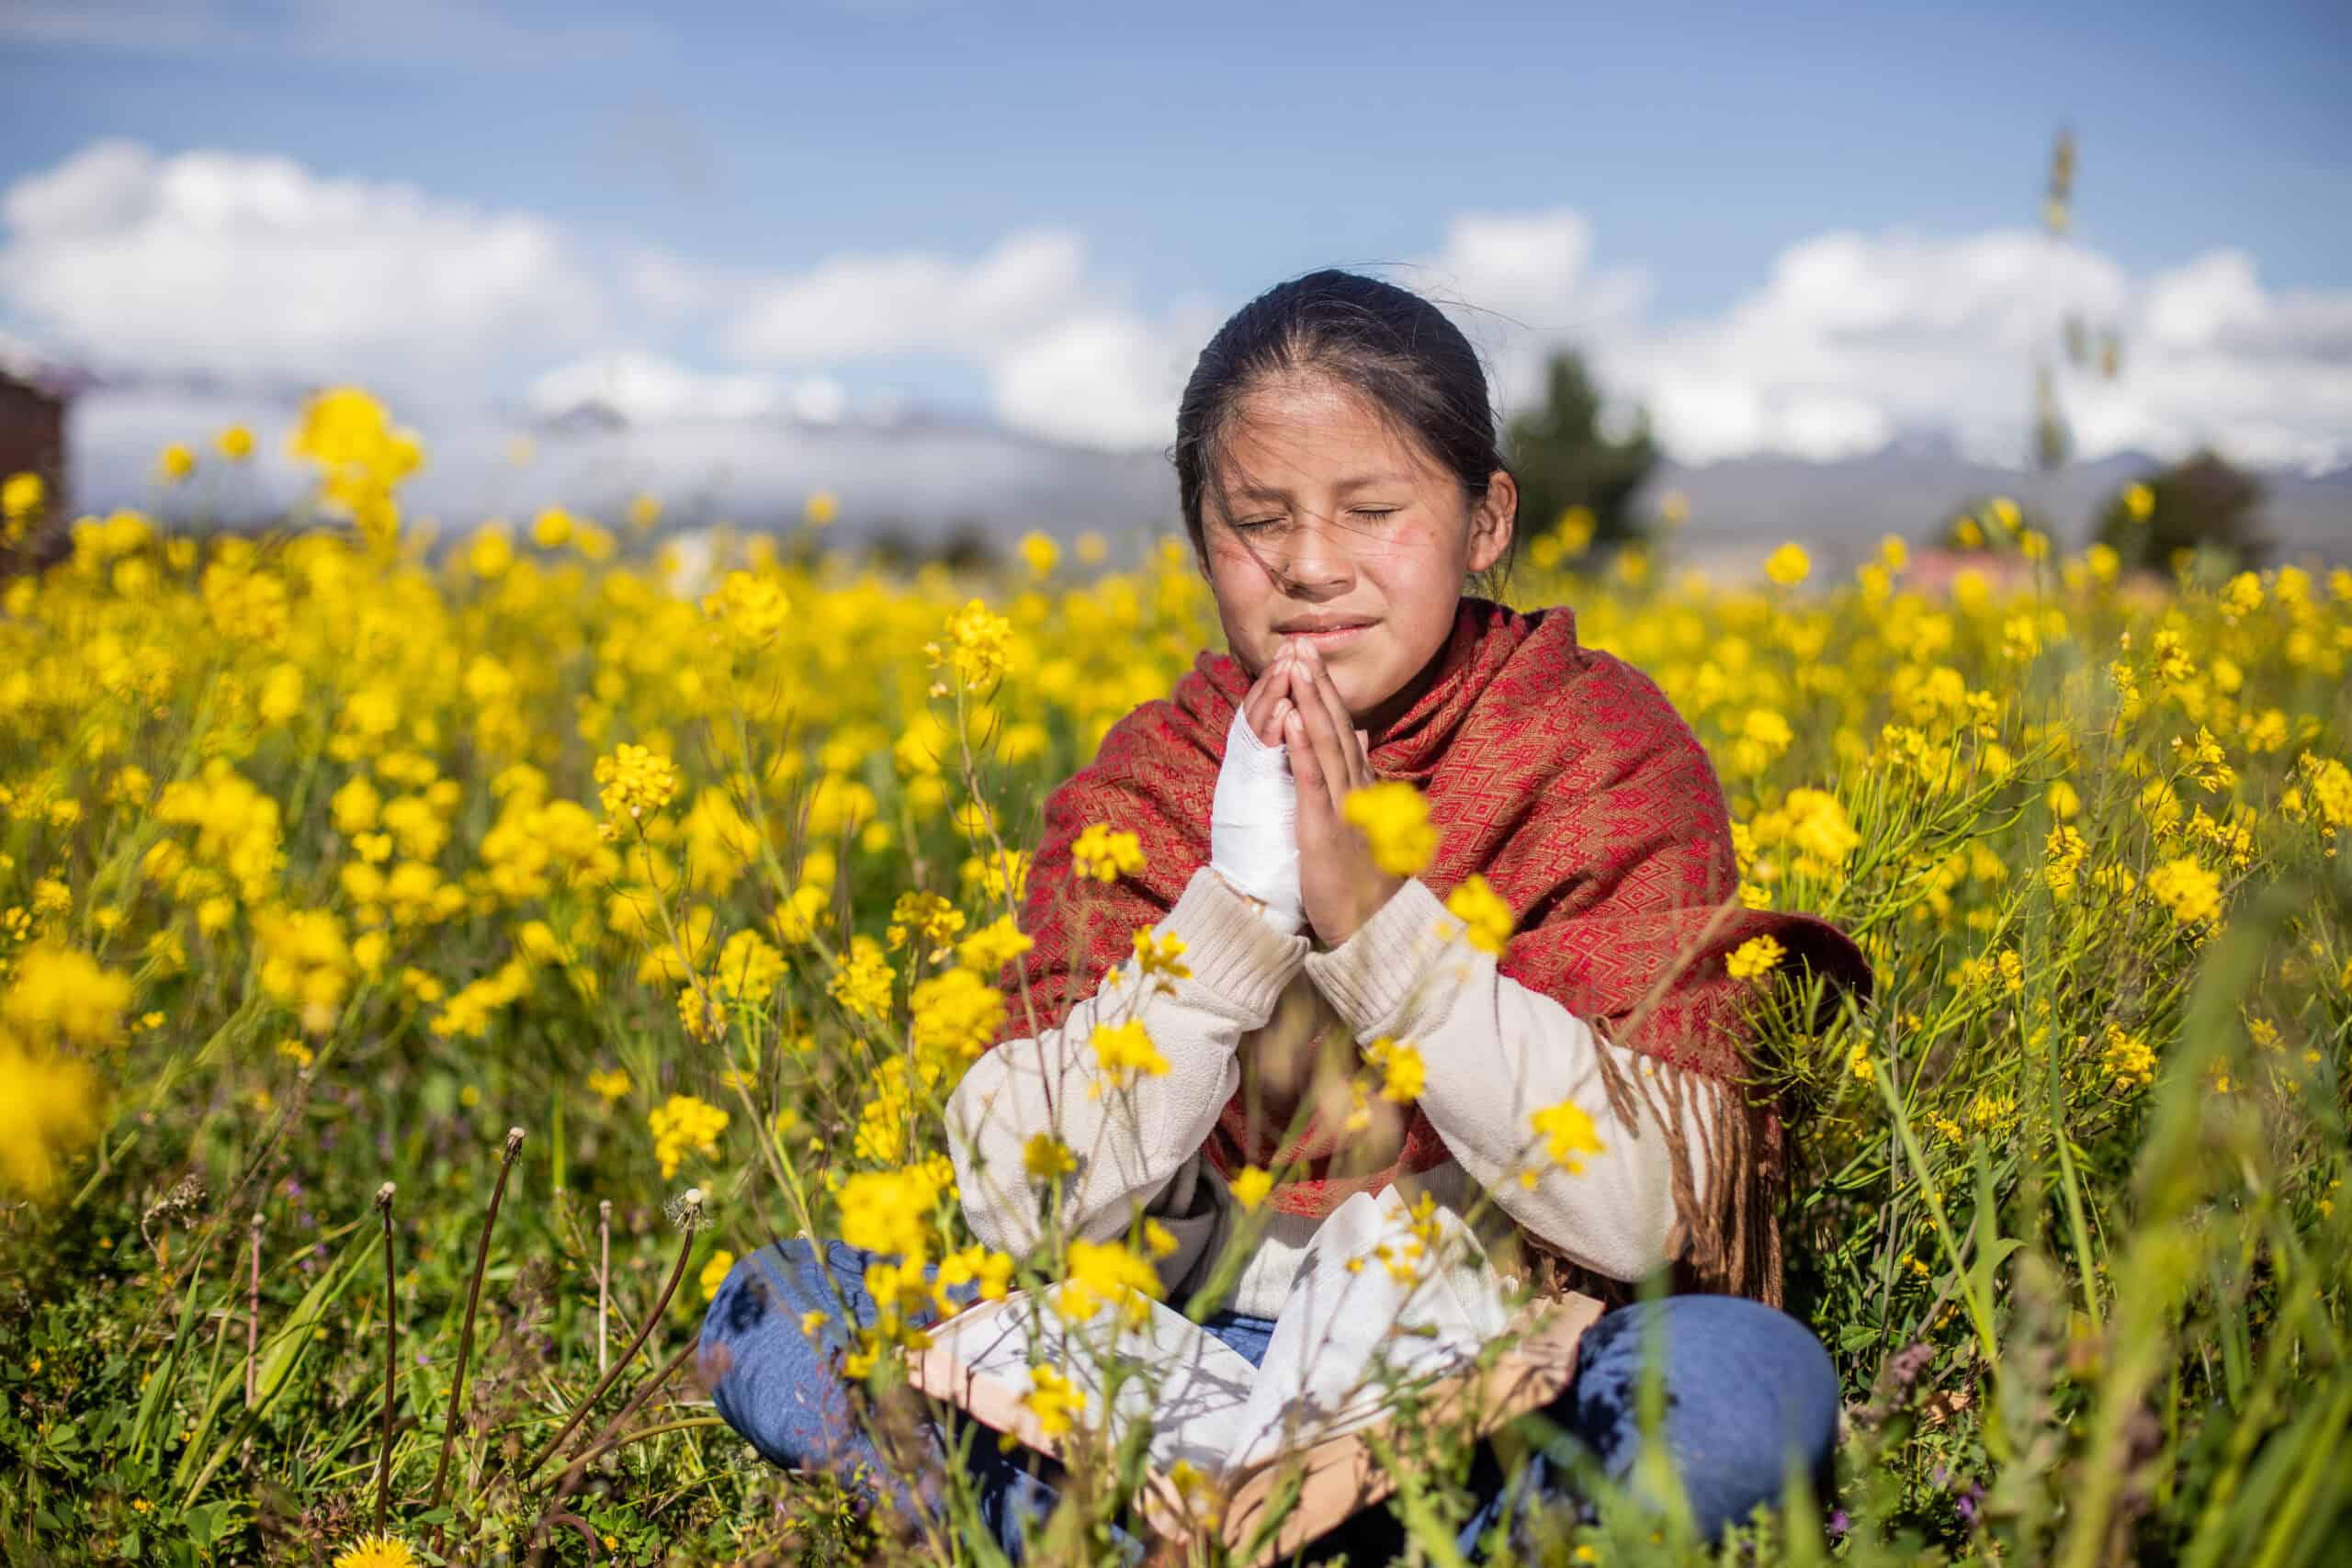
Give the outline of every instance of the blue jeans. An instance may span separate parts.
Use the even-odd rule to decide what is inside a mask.
[[[1710,1537],[1780,1495],[1792,1460],[1812,1476],[1816,1496],[1826,1498],[1841,1393],[1835,1369],[1816,1337],[1793,1316],[1744,1298],[1685,1294],[1608,1312],[1581,1340],[1574,1382],[1543,1415],[1565,1436],[1534,1444],[1515,1478],[1506,1475],[1491,1447],[1482,1444],[1466,1483],[1479,1503],[1457,1541],[1465,1558],[1497,1520],[1571,1501],[1570,1469],[1580,1458],[1623,1482],[1640,1450],[1637,1402],[1646,1326],[1657,1330],[1665,1401],[1663,1437],[1699,1528]],[[876,1316],[862,1280],[870,1255],[838,1241],[819,1247],[800,1239],[774,1243],[738,1262],[711,1303],[703,1329],[698,1364],[720,1416],[770,1461],[792,1469],[827,1469],[872,1495],[888,1495],[902,1509],[914,1504],[905,1483],[886,1466],[854,1419],[838,1361],[848,1338],[838,1319],[844,1305],[864,1327]],[[1024,1530],[1037,1527],[1057,1500],[1053,1483],[982,1431],[969,1448],[983,1519],[1017,1562]],[[1346,1550],[1353,1562],[1384,1561],[1402,1545],[1401,1527],[1385,1509],[1367,1509],[1306,1549],[1309,1562]],[[1220,1311],[1202,1325],[1255,1365],[1263,1360],[1272,1321]],[[942,1502],[935,1477],[958,1434],[933,1431],[921,1466],[929,1507]],[[813,1309],[828,1316],[814,1340],[802,1332],[802,1315]],[[957,1302],[970,1300],[969,1286],[948,1292]]]

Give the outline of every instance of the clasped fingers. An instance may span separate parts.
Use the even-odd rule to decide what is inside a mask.
[[[1367,733],[1355,726],[1322,658],[1310,644],[1291,644],[1295,650],[1289,668],[1289,692],[1296,716],[1283,720],[1283,739],[1293,747],[1293,769],[1304,790],[1312,784],[1322,788],[1336,812],[1349,792],[1374,782],[1369,760]],[[1301,752],[1311,758],[1311,767],[1302,761]]]
[[[1260,742],[1272,747],[1284,743],[1284,720],[1295,705],[1291,691],[1292,671],[1295,660],[1294,646],[1286,643],[1258,676],[1242,701],[1242,713]]]

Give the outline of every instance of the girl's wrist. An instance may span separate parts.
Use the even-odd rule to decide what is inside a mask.
[[[1204,866],[1193,874],[1183,893],[1161,921],[1162,929],[1185,942],[1185,961],[1197,983],[1246,1014],[1246,1028],[1259,1027],[1270,1017],[1282,991],[1296,975],[1308,946],[1306,939],[1283,930],[1272,912],[1252,907],[1258,902],[1234,890],[1222,873]]]
[[[1222,871],[1211,866],[1219,881],[1228,891],[1250,906],[1253,913],[1262,916],[1268,906],[1266,901],[1239,888]]]

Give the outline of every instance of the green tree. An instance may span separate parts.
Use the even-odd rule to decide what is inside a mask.
[[[1634,514],[1629,500],[1659,460],[1645,410],[1636,413],[1634,431],[1623,440],[1610,440],[1599,429],[1601,398],[1578,353],[1561,350],[1546,365],[1546,399],[1541,410],[1512,419],[1507,434],[1521,487],[1520,525],[1523,536],[1554,528],[1571,507],[1582,506],[1593,515],[1593,547],[1611,547],[1641,537],[1645,522]]]
[[[2124,484],[2108,502],[2096,523],[2095,540],[2117,550],[2126,566],[2143,568],[2171,575],[2177,552],[2212,549],[2240,568],[2258,568],[2266,561],[2274,542],[2259,530],[2257,511],[2264,491],[2260,481],[2210,449],[2200,449],[2146,480]]]

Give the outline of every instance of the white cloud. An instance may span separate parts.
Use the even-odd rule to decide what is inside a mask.
[[[1825,462],[1874,451],[1883,446],[1895,432],[1885,411],[1859,396],[1831,394],[1793,400],[1780,411],[1781,440],[1792,454]]]
[[[1607,342],[1631,329],[1652,289],[1651,279],[1640,267],[1591,268],[1594,239],[1589,220],[1575,209],[1559,209],[1522,213],[1477,212],[1458,214],[1448,221],[1441,248],[1396,281],[1438,300],[1490,362],[1497,400],[1508,413],[1541,395],[1544,349],[1556,341]]]
[[[2241,460],[2317,470],[2352,461],[2352,291],[2272,293],[2260,285],[2254,258],[2241,251],[2222,249],[2154,276],[2142,292],[2125,345],[2126,373],[2118,383],[2090,389],[2078,422],[2117,445],[2139,444],[2168,452],[2210,438]]]
[[[1154,316],[1125,304],[1120,290],[1092,274],[1083,236],[1065,228],[1018,231],[968,262],[922,251],[838,254],[801,273],[754,285],[722,341],[733,355],[754,363],[834,365],[896,355],[942,355],[977,366],[984,373],[991,413],[1014,431],[1106,450],[1166,445],[1183,380],[1220,313],[1199,300],[1183,301]]]
[[[650,248],[631,252],[621,259],[618,268],[619,284],[633,303],[650,313],[662,318],[679,318],[706,310],[739,285],[724,272],[698,265],[668,251]]]
[[[604,313],[603,289],[570,255],[558,226],[531,213],[489,213],[399,184],[322,177],[284,157],[197,152],[164,157],[130,141],[101,141],[11,186],[0,203],[10,234],[0,253],[0,289],[13,310],[67,349],[107,362],[218,374],[323,376],[471,366],[522,344],[576,341],[595,330]]]
[[[820,424],[836,423],[845,412],[848,397],[839,381],[818,374],[789,380],[754,373],[703,373],[653,355],[617,353],[575,360],[542,374],[530,386],[527,401],[535,413],[557,414],[591,403],[600,403],[639,424],[745,420],[786,415]]]
[[[824,363],[910,352],[983,356],[1055,323],[1078,299],[1087,264],[1083,237],[1065,228],[1016,231],[976,261],[965,265],[924,251],[838,254],[795,276],[777,278],[755,289],[727,336],[730,350],[750,360],[780,363]]]
[[[795,273],[753,272],[656,248],[599,248],[539,213],[482,210],[397,183],[328,177],[287,158],[202,151],[165,156],[132,142],[106,141],[0,192],[0,323],[98,367],[264,380],[347,377],[481,401],[524,367],[556,365],[524,387],[541,411],[598,397],[643,424],[791,414],[838,419],[857,373],[895,358],[943,361],[977,372],[991,414],[1016,432],[1091,446],[1149,450],[1170,439],[1181,388],[1201,347],[1237,299],[1142,305],[1069,227],[1020,228],[974,255],[918,249],[839,253]],[[1868,452],[1911,430],[1945,430],[1973,457],[2023,457],[2033,353],[2057,346],[2067,310],[2121,332],[2121,373],[2111,380],[2066,370],[2063,393],[2084,457],[2138,447],[2168,457],[2209,439],[2242,460],[2318,468],[2352,463],[2352,290],[2282,292],[2263,286],[2255,257],[2227,249],[2137,277],[2101,253],[2023,230],[1934,238],[1905,229],[1830,231],[1791,243],[1755,289],[1715,314],[1658,320],[1645,268],[1606,263],[1589,219],[1566,208],[1458,213],[1397,280],[1439,300],[1483,351],[1507,414],[1537,395],[1544,353],[1563,342],[1587,350],[1617,417],[1638,400],[1670,453],[1689,463],[1768,452],[1827,461]]]
[[[1193,360],[1216,324],[1198,316],[1156,323],[1130,311],[1095,310],[1070,316],[997,355],[990,369],[991,400],[1000,417],[1018,430],[1103,448],[1165,446],[1173,436],[1176,407]]]
[[[1154,313],[1136,308],[1092,271],[1083,236],[1064,229],[1020,231],[968,263],[922,252],[842,255],[756,289],[726,340],[732,352],[757,363],[827,363],[900,353],[944,353],[979,365],[986,376],[992,413],[1014,430],[1102,448],[1164,446],[1173,434],[1176,406],[1193,361],[1229,308],[1194,298]],[[1582,215],[1564,210],[1529,214],[1464,214],[1449,223],[1441,251],[1409,268],[1411,285],[1450,302],[1467,331],[1486,347],[1507,395],[1532,396],[1542,364],[1534,339],[1630,321],[1649,288],[1638,269],[1592,270],[1590,228]]]
[[[2060,363],[2060,386],[2079,455],[2093,457],[2132,448],[2172,457],[2208,439],[2244,461],[2323,468],[2352,461],[2352,292],[2276,296],[2260,287],[2252,258],[2236,252],[2213,252],[2174,270],[2136,280],[2107,255],[2012,230],[1939,240],[1894,229],[1875,235],[1837,231],[1788,246],[1764,286],[1719,315],[1603,338],[1593,346],[1604,382],[1649,403],[1661,441],[1685,462],[1770,452],[1826,460],[1871,452],[1903,430],[1945,429],[1969,455],[2018,464],[2026,451],[2033,355],[2039,347]],[[2067,311],[2121,333],[2121,372],[2111,380],[2064,365],[2060,348]]]
[[[2075,297],[2109,307],[2124,291],[2120,270],[2098,258],[2042,249],[2032,235],[1996,232],[1942,243],[1897,230],[1877,237],[1836,231],[1787,247],[1763,287],[1714,318],[1649,327],[1598,346],[1603,382],[1650,405],[1660,441],[1687,462],[1770,451],[1826,460],[1873,450],[1900,429],[1939,422],[2017,421],[2035,336],[2057,332],[2056,301]]]

